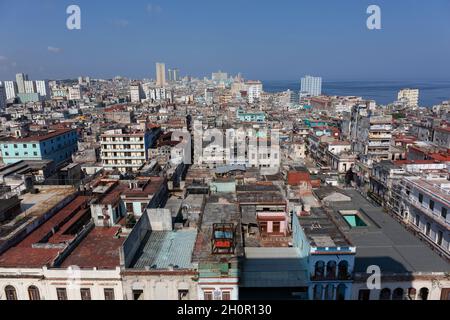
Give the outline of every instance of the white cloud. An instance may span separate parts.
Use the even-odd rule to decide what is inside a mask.
[[[127,27],[129,25],[129,21],[124,19],[118,19],[120,20],[115,20],[114,23],[116,26],[121,27]]]
[[[158,5],[150,4],[148,4],[146,9],[149,14],[156,13],[154,14],[158,14],[162,12],[162,8]]]
[[[48,47],[48,51],[52,53],[61,53],[63,50],[60,48],[49,46]]]

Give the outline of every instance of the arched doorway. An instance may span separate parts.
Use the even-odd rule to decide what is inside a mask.
[[[391,290],[389,288],[385,288],[381,290],[379,300],[391,300]]]
[[[401,288],[396,288],[393,292],[392,300],[403,300],[404,292],[405,291]]]
[[[421,288],[419,292],[419,299],[422,300],[428,300],[429,290],[428,288],[424,287],[425,288]]]
[[[9,285],[5,287],[5,290],[6,300],[18,300],[17,298],[17,294],[16,289],[12,286]]]

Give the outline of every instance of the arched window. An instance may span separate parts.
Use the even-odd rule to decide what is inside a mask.
[[[6,286],[5,290],[6,300],[17,300],[17,296],[16,289],[12,286]]]
[[[389,288],[385,288],[383,289],[382,289],[380,293],[380,297],[379,300],[390,300],[391,298],[391,290]]]
[[[322,261],[317,261],[315,265],[315,275],[314,273],[315,278],[323,278],[324,274],[325,263]]]
[[[421,288],[419,292],[419,296],[420,300],[428,300],[429,290],[428,288],[424,287],[425,288]]]
[[[314,293],[313,291],[314,299],[315,300],[322,300],[323,290],[323,286],[321,285],[315,285],[314,288]]]
[[[334,285],[330,284],[328,284],[325,289],[325,300],[333,300],[334,296],[334,292],[335,288]]]
[[[338,266],[338,275],[339,279],[348,279],[348,262],[344,260],[340,262]]]
[[[327,264],[326,271],[326,275],[327,279],[335,279],[336,277],[336,262],[334,261],[329,261]]]
[[[392,300],[403,300],[404,290],[401,288],[397,288],[393,291],[393,295]]]
[[[408,291],[408,298],[411,300],[415,300],[416,298],[416,289],[414,288],[409,288]]]
[[[345,300],[346,292],[347,287],[343,284],[339,284],[337,288],[336,295],[336,300]]]
[[[35,286],[30,286],[28,289],[29,299],[32,300],[40,300],[40,296],[39,289]]]

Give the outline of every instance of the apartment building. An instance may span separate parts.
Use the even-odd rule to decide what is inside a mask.
[[[144,165],[149,159],[148,154],[149,156],[148,150],[153,144],[159,134],[160,131],[159,127],[151,130],[149,129],[142,130],[122,129],[110,130],[101,135],[101,156],[103,168],[112,170],[117,169],[122,172],[136,171]]]
[[[409,107],[417,108],[419,104],[419,90],[417,89],[413,89],[407,88],[399,91],[398,96],[398,101],[403,102]]]
[[[450,214],[447,213],[450,211],[450,180],[439,178],[427,178],[416,176],[409,177],[404,177],[400,182],[402,187],[401,192],[402,197],[401,210],[401,215],[406,224],[421,236],[420,237],[428,242],[435,250],[450,259]]]
[[[6,164],[10,164],[24,160],[53,160],[55,165],[56,165],[71,159],[72,154],[76,152],[78,148],[77,143],[78,139],[76,131],[71,129],[60,129],[34,133],[27,136],[5,138],[0,141],[0,147],[3,157],[3,162]]]

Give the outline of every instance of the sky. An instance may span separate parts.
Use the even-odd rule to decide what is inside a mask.
[[[189,75],[197,77],[210,76],[211,72],[221,70],[234,74],[241,72],[246,79],[275,80],[297,80],[306,74],[318,75],[329,81],[370,80],[450,80],[450,0],[342,0],[228,0],[224,1],[206,0],[34,0],[0,0],[0,80],[12,80],[17,72],[27,73],[31,79],[57,79],[76,78],[81,75],[96,78],[110,78],[119,75],[137,79],[155,77],[155,62],[165,62],[167,68],[178,67],[182,75]],[[71,3],[81,7],[81,30],[68,30],[66,26],[67,14],[66,9]],[[366,11],[371,3],[381,7],[381,30],[369,30],[365,22],[369,16]]]

